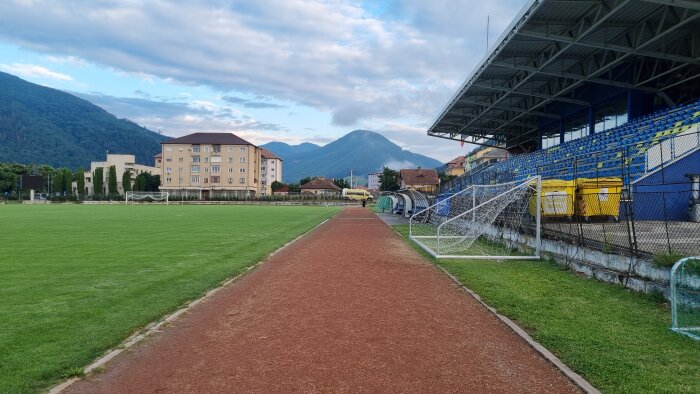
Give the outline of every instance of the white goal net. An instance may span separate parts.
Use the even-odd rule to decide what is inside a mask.
[[[453,195],[440,197],[435,204],[411,216],[409,227],[410,238],[434,257],[441,258],[524,259],[539,258],[541,208],[540,192],[541,188],[541,179],[537,177],[530,180],[491,185],[473,185]]]
[[[700,256],[694,257],[687,257],[680,260],[672,267],[670,279],[671,290],[670,294],[672,311],[672,325],[671,330],[690,337],[696,340],[700,340]]]
[[[125,200],[126,204],[138,202],[165,202],[167,206],[169,199],[169,192],[139,192],[129,191],[125,193]]]

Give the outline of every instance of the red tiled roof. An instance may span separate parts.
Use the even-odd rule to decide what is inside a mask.
[[[404,169],[400,170],[400,177],[403,182],[407,185],[439,185],[439,180],[436,169],[420,169]]]
[[[243,139],[231,133],[211,133],[199,132],[172,139],[163,142],[160,144],[209,144],[232,145],[254,145]]]
[[[263,158],[268,159],[275,159],[282,160],[282,158],[281,158],[272,152],[266,149],[261,149],[261,154]]]
[[[463,168],[465,167],[465,163],[466,157],[464,156],[459,156],[447,163],[448,168]]]
[[[275,193],[288,193],[289,191],[289,186],[285,185],[275,191]]]
[[[334,184],[332,180],[327,178],[316,178],[300,186],[300,189],[327,189],[336,190],[340,191],[341,190],[338,186]]]

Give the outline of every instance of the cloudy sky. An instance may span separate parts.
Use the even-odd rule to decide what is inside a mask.
[[[3,0],[0,4],[0,69],[35,83],[72,92],[112,112],[171,137],[196,132],[232,132],[258,145],[269,141],[327,143],[357,128],[377,131],[406,149],[446,161],[470,149],[467,145],[426,136],[426,131],[436,116],[485,53],[486,20],[489,15],[491,44],[503,31],[527,0],[448,0],[364,1],[340,0],[171,0]]]

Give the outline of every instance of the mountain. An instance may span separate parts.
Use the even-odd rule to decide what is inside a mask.
[[[259,147],[261,147],[268,150],[273,152],[279,156],[284,158],[285,157],[296,154],[311,151],[321,147],[312,143],[304,143],[297,145],[291,145],[281,142],[270,142]]]
[[[153,156],[160,151],[160,142],[167,138],[124,119],[119,119],[97,106],[65,92],[30,83],[12,75],[0,72],[0,162],[38,163],[75,169],[80,166],[88,168],[91,161],[104,161],[107,150],[111,153],[134,154],[139,164],[153,165]]]
[[[378,133],[365,130],[355,130],[336,140],[322,147],[300,153],[291,154],[286,156],[276,151],[270,149],[284,160],[283,178],[285,182],[297,182],[302,178],[308,176],[322,176],[336,178],[345,177],[349,175],[351,169],[355,175],[365,176],[369,173],[380,171],[385,166],[395,169],[420,167],[427,168],[436,168],[442,164],[437,160],[405,150]]]

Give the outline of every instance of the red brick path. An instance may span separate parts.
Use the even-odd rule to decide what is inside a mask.
[[[313,232],[276,255],[253,272],[196,307],[165,330],[108,364],[104,372],[73,385],[66,391],[91,393],[218,392],[500,392],[563,393],[579,390],[508,328],[437,269],[427,262],[370,211],[360,208],[349,208]]]

